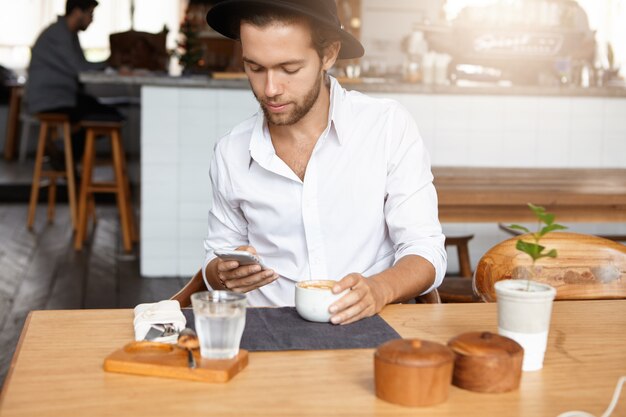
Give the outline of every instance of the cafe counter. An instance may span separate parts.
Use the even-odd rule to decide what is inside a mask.
[[[429,85],[418,83],[406,83],[398,80],[372,77],[359,79],[341,79],[342,84],[347,88],[367,93],[393,93],[439,95],[480,95],[533,96],[598,97],[621,97],[626,98],[626,86],[604,87],[554,86],[516,86],[494,83],[464,82],[459,85]],[[80,81],[92,83],[102,83],[136,85],[145,85],[165,87],[200,88],[248,89],[249,85],[244,73],[221,73],[214,78],[203,75],[182,76],[178,77],[146,74],[138,75],[121,75],[114,73],[82,73]]]
[[[346,88],[362,91],[372,96],[395,99],[405,106],[415,119],[434,166],[458,167],[553,168],[626,168],[626,94],[623,90],[595,89],[529,89],[496,87],[471,89],[449,86],[432,87],[389,83],[351,83],[343,83]],[[119,76],[114,74],[82,74],[81,80],[92,83],[134,84],[141,86],[141,274],[146,277],[191,276],[201,267],[204,256],[203,242],[207,229],[208,211],[211,205],[211,189],[208,172],[215,142],[238,123],[254,114],[259,107],[245,79],[213,79],[206,77]]]

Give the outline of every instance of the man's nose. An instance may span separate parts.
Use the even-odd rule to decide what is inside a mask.
[[[279,95],[282,93],[282,89],[279,77],[275,72],[276,71],[268,70],[267,74],[265,86],[265,95],[268,97],[274,97]]]

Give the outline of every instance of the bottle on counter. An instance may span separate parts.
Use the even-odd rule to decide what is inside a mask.
[[[422,63],[422,79],[423,83],[429,85],[434,84],[435,80],[435,67],[436,53],[432,52],[428,52],[423,56]]]
[[[584,88],[586,88],[590,87],[591,83],[591,70],[588,65],[584,65],[581,69],[580,76],[580,86]]]
[[[428,45],[423,32],[416,28],[404,40],[405,57],[403,65],[403,75],[405,81],[413,83],[421,82],[423,78],[422,60],[428,50]]]
[[[440,85],[448,85],[449,83],[448,72],[448,68],[450,63],[452,59],[450,55],[446,54],[437,54],[435,60],[435,84]]]

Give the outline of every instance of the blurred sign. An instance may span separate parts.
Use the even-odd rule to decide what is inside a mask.
[[[560,34],[520,33],[483,33],[476,36],[472,42],[475,53],[519,56],[520,55],[543,56],[557,56],[561,49],[564,42],[564,36]]]

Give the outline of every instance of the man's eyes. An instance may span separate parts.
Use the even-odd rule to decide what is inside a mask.
[[[261,66],[251,65],[249,63],[248,67],[251,72],[257,73],[265,71],[265,68]],[[283,72],[287,74],[294,74],[300,71],[301,68],[297,67],[299,68],[282,67]]]

